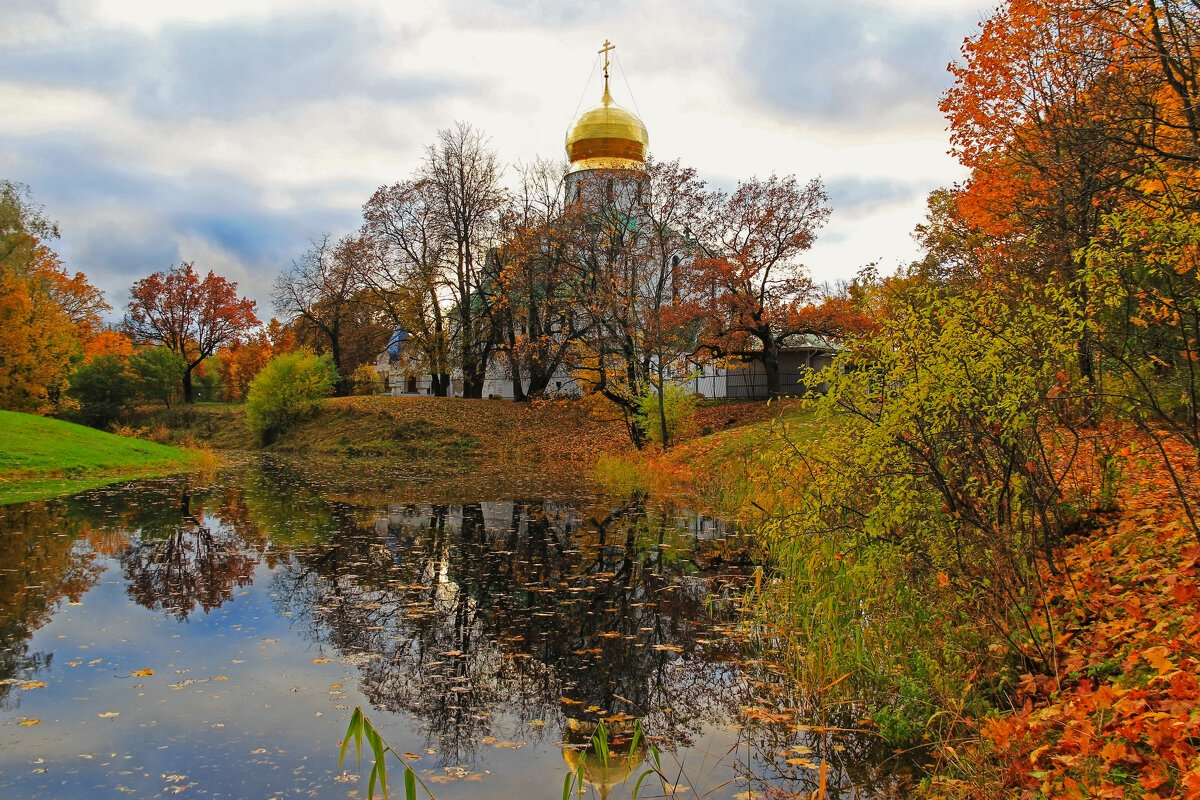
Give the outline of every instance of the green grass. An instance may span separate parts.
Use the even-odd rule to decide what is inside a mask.
[[[59,420],[0,410],[0,505],[44,499],[134,478],[167,474],[196,468],[204,456],[200,453],[119,436]]]

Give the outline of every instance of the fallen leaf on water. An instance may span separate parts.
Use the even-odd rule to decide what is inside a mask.
[[[310,663],[317,664],[330,663],[331,659],[320,657],[316,658],[312,658]]]
[[[150,668],[132,671],[131,673],[131,677],[146,677],[154,675],[154,670]]]
[[[229,680],[229,677],[224,675],[217,675],[211,680],[218,681],[225,681]]]
[[[403,755],[405,759],[412,760],[417,760],[422,757],[418,754],[410,752],[405,752]]]
[[[43,720],[34,718],[36,719],[25,719],[18,722],[18,725],[23,726],[31,726],[40,724]]]
[[[26,681],[20,684],[18,688],[22,690],[26,690],[42,688],[46,688],[47,684],[42,681],[30,680],[32,681]]]
[[[119,712],[111,711],[106,712],[98,713],[98,717],[103,718],[113,718],[119,716]]]

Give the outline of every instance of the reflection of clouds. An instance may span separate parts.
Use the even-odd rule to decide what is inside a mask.
[[[435,610],[444,613],[451,611],[457,603],[460,593],[460,585],[450,577],[450,565],[448,561],[431,561],[425,565],[423,577],[424,581],[432,586],[432,593],[430,600]],[[464,598],[467,613],[473,613],[475,609],[475,602],[469,598]]]

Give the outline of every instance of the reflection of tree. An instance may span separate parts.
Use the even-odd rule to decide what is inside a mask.
[[[711,623],[704,601],[712,584],[703,578],[683,578],[687,554],[664,557],[666,538],[679,550],[689,539],[671,533],[677,526],[664,510],[650,515],[640,503],[583,513],[552,503],[479,503],[462,506],[395,506],[370,529],[344,514],[332,547],[300,556],[291,569],[277,574],[290,611],[308,621],[314,635],[350,657],[362,657],[362,688],[376,706],[417,715],[446,761],[467,761],[480,738],[493,731],[499,711],[523,723],[540,719],[562,729],[568,717],[581,720],[637,715],[664,744],[687,743],[701,723],[730,718],[735,702],[732,642],[703,638]]]
[[[6,682],[22,673],[27,674],[49,664],[51,654],[29,651],[28,640],[36,630],[46,623],[63,597],[75,601],[96,582],[100,570],[92,553],[75,544],[81,525],[68,517],[66,509],[60,502],[47,501],[0,508],[0,707],[7,707],[12,684]]]
[[[150,609],[161,609],[185,620],[198,604],[207,613],[232,598],[234,588],[248,585],[259,559],[236,533],[236,527],[220,524],[213,518],[214,527],[206,523],[202,510],[193,511],[191,494],[184,492],[174,522],[157,529],[142,528],[137,538],[119,557],[128,584],[127,592],[136,602]]]

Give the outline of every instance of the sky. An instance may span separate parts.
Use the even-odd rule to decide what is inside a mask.
[[[918,255],[910,232],[923,218],[927,193],[966,177],[951,155],[938,99],[952,81],[945,68],[990,9],[976,0],[610,0],[605,3],[540,0],[253,0],[0,0],[0,177],[24,183],[62,233],[54,246],[70,271],[85,271],[121,318],[134,280],[187,261],[237,282],[265,320],[274,314],[269,293],[276,276],[323,234],[348,235],[361,224],[361,208],[376,188],[411,177],[437,132],[462,120],[483,131],[503,162],[512,166],[540,157],[562,158],[565,132],[575,117],[600,101],[599,47],[608,39],[616,45],[612,94],[645,121],[654,157],[690,165],[713,186],[732,189],[739,180],[776,174],[823,181],[834,213],[804,261],[817,281],[847,280],[869,262],[887,274]]]

